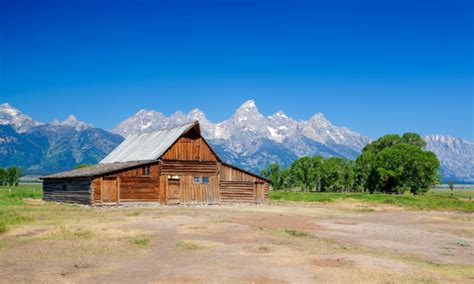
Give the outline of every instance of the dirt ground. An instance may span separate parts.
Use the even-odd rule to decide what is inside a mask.
[[[329,204],[312,204],[292,203],[248,206],[121,208],[68,209],[68,205],[54,205],[55,217],[46,216],[30,224],[15,226],[0,238],[0,283],[44,282],[131,283],[178,282],[245,282],[252,283],[285,282],[312,283],[316,282],[359,283],[407,283],[474,283],[474,215],[466,213],[425,211],[410,211],[384,206],[369,206],[348,201]]]

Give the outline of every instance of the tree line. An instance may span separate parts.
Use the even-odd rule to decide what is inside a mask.
[[[407,191],[417,194],[425,192],[440,181],[439,172],[440,163],[434,153],[424,150],[426,143],[417,133],[406,133],[402,135],[386,135],[364,147],[360,156],[354,161],[338,157],[324,158],[319,156],[311,157],[302,157],[293,162],[291,166],[283,169],[277,164],[272,164],[266,169],[262,170],[261,174],[269,179],[274,190],[283,190],[299,188],[303,191],[332,192],[379,192],[400,194]]]
[[[21,169],[17,167],[9,167],[7,168],[0,168],[0,186],[5,185],[14,186],[18,186],[19,182],[19,178],[21,177]]]

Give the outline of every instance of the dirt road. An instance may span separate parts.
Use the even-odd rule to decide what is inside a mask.
[[[392,282],[458,282],[474,283],[474,215],[463,213],[427,211],[408,211],[384,206],[370,207],[359,204],[342,202],[333,204],[278,204],[259,206],[174,207],[140,208],[74,209],[72,213],[65,209],[61,218],[44,217],[31,224],[16,226],[6,234],[0,236],[0,282],[104,282],[117,283],[184,282],[243,282],[256,283],[279,282],[337,282],[341,283]],[[64,208],[64,205],[57,205],[53,209]]]

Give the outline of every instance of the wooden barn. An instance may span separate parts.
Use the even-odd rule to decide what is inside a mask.
[[[158,202],[162,204],[197,204],[264,203],[268,201],[269,180],[226,163],[221,160],[201,135],[199,122],[192,123],[155,132],[140,134],[130,136],[97,165],[43,177],[44,200],[51,201],[81,203],[95,205],[126,202]]]

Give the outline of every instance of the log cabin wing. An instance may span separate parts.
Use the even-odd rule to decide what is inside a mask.
[[[94,205],[125,202],[158,202],[162,204],[210,204],[255,203],[260,204],[268,201],[269,180],[229,164],[221,160],[201,135],[199,123],[195,122],[155,132],[131,135],[97,165],[43,177],[44,200],[51,201],[83,203]]]

